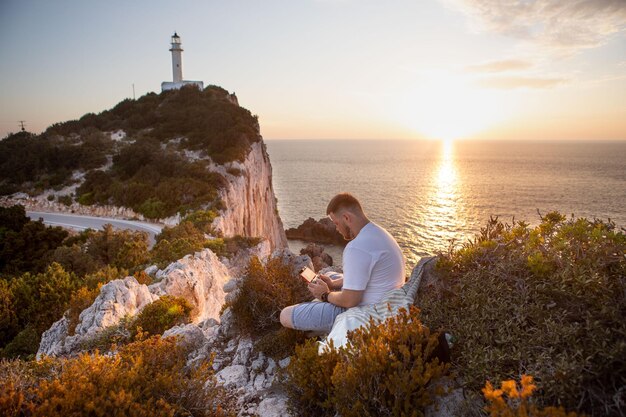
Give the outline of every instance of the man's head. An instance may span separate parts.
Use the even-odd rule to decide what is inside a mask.
[[[326,211],[328,216],[334,223],[338,232],[347,240],[353,239],[358,233],[363,226],[369,222],[359,202],[354,196],[349,193],[341,193],[333,197],[329,203]]]

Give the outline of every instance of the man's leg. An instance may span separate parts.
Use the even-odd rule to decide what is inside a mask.
[[[319,331],[329,333],[332,328],[336,316],[347,310],[345,308],[336,306],[326,302],[318,302],[314,301],[299,304],[287,307],[281,311],[280,318],[281,324],[286,327],[298,330],[312,331]]]
[[[294,329],[293,328],[292,317],[294,305],[293,306],[289,306],[283,309],[280,314],[280,321],[283,327]]]

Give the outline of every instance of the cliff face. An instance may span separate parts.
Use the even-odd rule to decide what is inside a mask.
[[[213,227],[227,237],[237,235],[252,237],[262,237],[268,240],[272,250],[288,247],[282,222],[279,216],[272,181],[272,169],[265,146],[261,141],[251,145],[251,149],[243,163],[231,162],[224,165],[210,164],[209,170],[222,174],[227,180],[226,188],[220,190],[219,194],[226,207],[214,221]],[[11,196],[0,198],[0,205],[7,206],[18,204],[24,205],[27,211],[60,212],[101,217],[146,221],[144,216],[126,207],[99,205],[84,205],[74,202],[68,206],[55,201],[50,201],[49,197],[58,193],[53,190],[47,190],[38,196],[32,197],[24,193],[17,193]],[[181,219],[180,214],[162,219],[157,222],[169,226],[177,225]],[[80,183],[59,190],[58,195],[68,195],[75,191]]]
[[[226,166],[212,165],[211,169],[224,175],[228,181],[227,187],[220,191],[220,196],[224,202],[226,207],[221,216],[215,219],[213,227],[227,236],[239,235],[265,237],[270,243],[272,250],[287,247],[287,241],[282,222],[278,214],[277,205],[272,183],[272,169],[265,146],[261,141],[251,145],[251,150],[243,163],[235,162],[230,163]],[[235,172],[237,169],[241,175],[234,175],[227,172]]]

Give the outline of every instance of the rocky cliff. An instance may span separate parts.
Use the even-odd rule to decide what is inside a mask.
[[[213,224],[214,229],[221,231],[225,236],[241,235],[246,236],[258,236],[266,238],[270,243],[272,249],[279,249],[287,246],[287,241],[282,222],[278,214],[277,204],[272,183],[272,169],[264,142],[255,142],[252,146],[244,162],[232,162],[225,165],[218,165],[212,164],[210,169],[223,175],[228,181],[227,186],[219,192],[226,207]]]
[[[209,170],[222,174],[226,180],[225,187],[218,191],[225,207],[213,224],[213,228],[227,237],[237,235],[252,237],[262,237],[268,240],[272,250],[287,247],[287,240],[281,219],[278,214],[277,204],[272,183],[272,167],[264,143],[258,142],[252,144],[249,153],[243,162],[231,162],[221,165],[210,162]],[[145,221],[145,217],[129,208],[103,205],[82,205],[76,202],[66,205],[58,202],[49,196],[68,195],[74,192],[81,182],[69,186],[58,191],[48,190],[37,196],[20,193],[0,198],[0,204],[5,207],[20,203],[28,211],[61,212],[92,216]],[[158,223],[171,226],[181,221],[180,214],[163,219],[159,219]]]

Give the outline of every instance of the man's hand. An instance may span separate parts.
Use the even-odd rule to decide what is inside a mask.
[[[325,280],[321,279],[315,279],[310,283],[308,284],[308,288],[312,295],[317,299],[321,299],[322,294],[326,293],[330,291],[329,287]],[[329,279],[331,278],[325,277]],[[317,276],[320,277],[322,276]]]
[[[341,289],[342,285],[342,280],[334,280],[327,276],[322,274],[321,274],[317,277],[326,283],[328,287],[331,291],[336,291]]]

